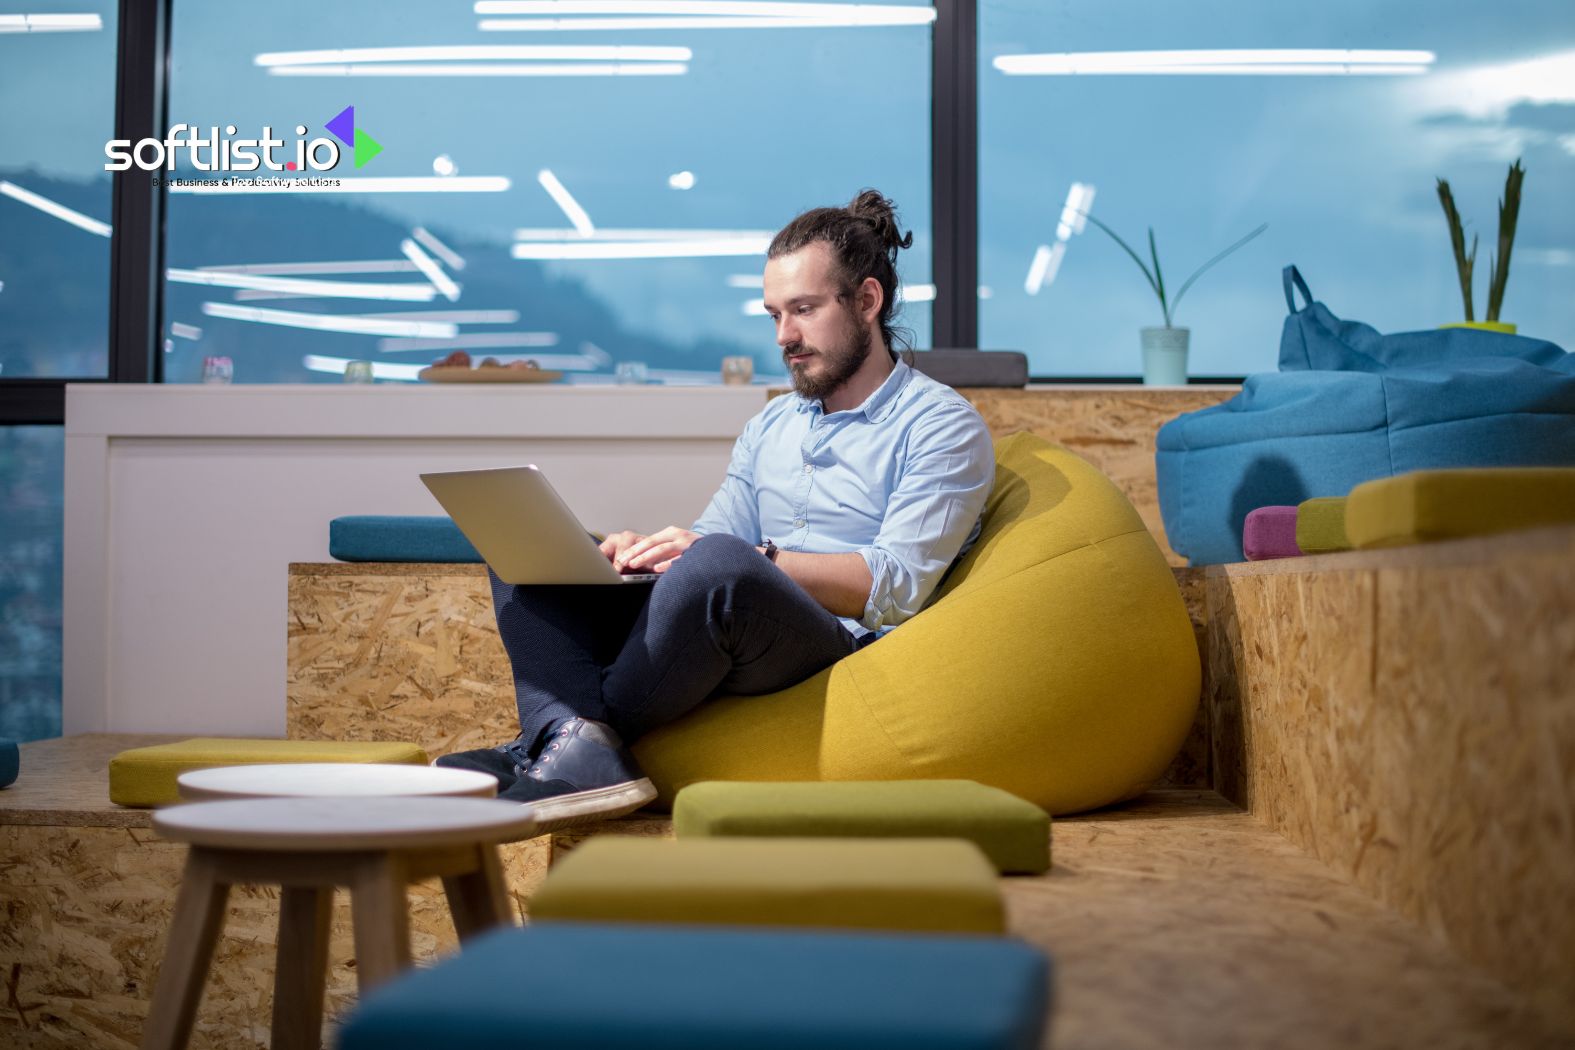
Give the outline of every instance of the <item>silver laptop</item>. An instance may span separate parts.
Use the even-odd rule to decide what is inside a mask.
[[[420,478],[500,579],[509,584],[619,584],[655,581],[658,573],[619,573],[535,465],[516,467],[422,474]]]

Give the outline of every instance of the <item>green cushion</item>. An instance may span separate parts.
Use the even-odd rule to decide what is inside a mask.
[[[420,747],[410,743],[313,741],[270,739],[195,738],[183,741],[126,750],[111,758],[109,769],[110,801],[123,806],[152,806],[180,801],[177,779],[183,773],[194,769],[238,765],[299,762],[428,764],[428,757]]]
[[[817,927],[995,934],[1004,933],[1004,916],[995,869],[973,843],[952,839],[785,839],[699,838],[676,840],[606,835],[580,845],[554,866],[528,906],[532,920]]]
[[[1354,546],[1364,549],[1488,535],[1514,530],[1575,523],[1575,468],[1548,467],[1544,468],[1473,468],[1419,471],[1364,483],[1353,489],[1348,498],[1346,524]]]
[[[763,837],[959,838],[973,841],[1001,872],[1043,873],[1050,865],[1050,817],[1045,811],[1003,790],[967,780],[915,780],[874,782],[701,782],[683,788],[676,797],[673,812],[674,831],[679,838],[712,836]]]
[[[1324,497],[1307,500],[1298,505],[1295,528],[1296,543],[1304,554],[1328,553],[1351,550],[1352,545],[1347,537],[1345,526],[1346,497]]]

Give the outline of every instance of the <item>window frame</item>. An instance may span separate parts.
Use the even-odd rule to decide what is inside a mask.
[[[978,347],[978,0],[933,0],[938,16],[932,25],[931,90],[931,199],[936,295],[933,317],[932,346]],[[104,377],[0,378],[0,425],[64,425],[66,384],[75,382],[162,383],[162,329],[165,210],[164,189],[154,186],[152,174],[133,165],[113,176],[108,374]],[[114,137],[132,140],[163,137],[167,119],[172,0],[119,0]],[[1137,376],[1032,376],[1031,383],[1138,384]],[[1192,376],[1188,383],[1240,383],[1239,376]]]

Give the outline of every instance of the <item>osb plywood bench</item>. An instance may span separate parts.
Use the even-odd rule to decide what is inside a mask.
[[[177,741],[175,736],[89,734],[22,745],[22,773],[15,785],[0,791],[0,976],[7,986],[5,1006],[0,1007],[0,1046],[65,1048],[138,1046],[173,911],[187,847],[154,835],[151,810],[122,808],[108,801],[108,759],[123,749]],[[278,887],[237,886],[229,898],[225,936],[220,939],[191,1045],[224,1049],[267,1044],[279,910]],[[410,941],[415,960],[428,960],[455,949],[455,932],[440,882],[433,878],[410,888]],[[353,999],[357,973],[349,904],[341,895],[333,913],[327,987],[328,1015],[338,1017]],[[513,908],[517,911],[546,871],[551,842],[543,837],[499,848]]]
[[[1482,967],[1575,1027],[1575,886],[1564,876],[1575,866],[1574,793],[1567,760],[1575,746],[1575,529],[1564,528],[1390,550],[1176,570],[1205,657],[1205,693],[1192,738],[1161,786],[1212,789],[1373,897],[1427,929],[1471,965]],[[290,736],[414,740],[434,754],[507,740],[515,732],[509,673],[480,566],[291,565],[288,728]]]

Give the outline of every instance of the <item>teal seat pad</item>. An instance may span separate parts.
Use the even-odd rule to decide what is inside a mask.
[[[970,936],[882,935],[541,922],[491,932],[466,943],[460,954],[427,969],[410,972],[371,993],[341,1031],[340,1050],[425,1050],[441,1046],[525,1046],[572,1050],[806,1050],[1030,1050],[1040,1045],[1050,1004],[1050,962],[1042,952],[1018,940]]]
[[[329,527],[329,554],[337,560],[351,562],[479,563],[483,560],[472,544],[448,516],[346,516],[333,519]]]

